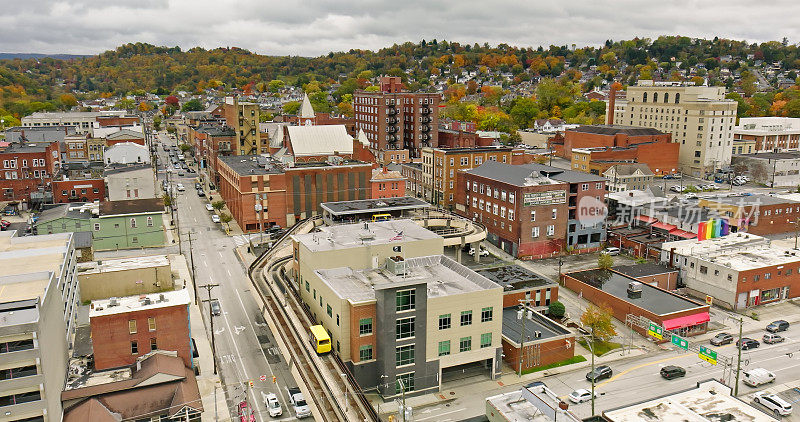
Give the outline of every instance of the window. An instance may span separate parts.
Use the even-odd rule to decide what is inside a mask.
[[[460,344],[459,351],[462,352],[470,351],[471,349],[471,337],[462,337],[460,340]]]
[[[414,372],[400,375],[396,375],[395,390],[395,394],[400,394],[404,391],[406,392],[414,390]]]
[[[363,345],[365,346],[360,346],[359,351],[359,355],[360,361],[365,361],[374,359],[373,358],[373,346],[371,345]]]
[[[462,311],[461,314],[460,321],[460,325],[463,326],[471,325],[472,323],[472,311],[470,310],[468,311]]]
[[[510,209],[508,211],[508,219],[510,220],[514,220],[514,210]]]
[[[359,335],[369,335],[373,333],[373,322],[372,318],[364,318],[359,320]]]
[[[530,221],[533,222],[537,221],[536,220],[536,211],[534,210],[533,209],[530,213],[531,217]]]
[[[485,334],[481,334],[480,343],[480,347],[483,348],[490,347],[492,344],[492,333],[483,333]]]
[[[156,350],[158,349],[157,344],[157,339],[155,338],[151,338],[150,341],[150,349],[151,351]]]
[[[557,209],[552,209],[552,219],[556,219],[557,217]]]
[[[509,202],[513,204],[515,201],[515,194],[513,193],[509,193]]]
[[[598,182],[597,184],[596,182],[596,189],[601,190],[599,189],[603,189],[603,184],[602,182]]]
[[[539,236],[539,227],[533,227],[532,230],[532,238],[538,238]]]
[[[130,344],[131,350],[131,354],[138,354],[138,342],[136,341],[131,341]]]
[[[438,344],[438,356],[442,356],[449,355],[450,353],[450,342],[451,341],[448,340],[444,341],[440,341]]]
[[[492,321],[493,317],[493,307],[483,307],[481,313],[481,322],[487,322]]]
[[[310,285],[308,281],[306,279],[305,284],[305,288],[307,292],[310,292]]]
[[[402,339],[414,337],[415,333],[415,317],[409,317],[407,318],[403,318],[397,319],[396,324],[396,339]]]
[[[707,274],[707,267],[701,265],[699,269],[701,274]]]
[[[406,365],[414,364],[414,359],[415,345],[410,345],[400,346],[396,347],[396,366],[398,367]]]
[[[100,224],[98,223],[94,223],[94,229],[95,231],[99,231],[100,229]]]
[[[581,185],[582,192],[583,191],[587,191],[589,188],[589,184],[587,183],[585,183]]]
[[[153,225],[153,218],[149,216],[147,218],[147,225],[148,227],[152,227]]]
[[[328,303],[326,310],[327,313],[329,317],[332,317],[332,308]]]
[[[129,334],[136,334],[137,332],[137,325],[136,320],[129,320]]]
[[[547,228],[547,236],[553,236],[554,234],[554,225],[548,225]]]
[[[415,290],[409,288],[409,290],[396,291],[396,311],[400,312],[401,311],[411,310],[415,309]]]
[[[148,330],[151,331],[155,331],[156,329],[156,322],[155,317],[149,317],[148,320]]]
[[[131,218],[130,221],[130,227],[132,228],[136,228],[136,220],[135,218]]]
[[[440,315],[439,318],[439,330],[449,329],[451,326],[451,314],[447,313],[449,314]]]

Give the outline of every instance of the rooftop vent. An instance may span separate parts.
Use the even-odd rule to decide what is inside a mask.
[[[636,281],[632,281],[628,283],[627,293],[629,298],[640,298],[642,293],[642,285],[640,282]]]
[[[119,305],[118,298],[114,297],[109,298],[109,302],[108,306],[111,307],[117,306]]]
[[[386,270],[395,275],[404,275],[406,272],[406,262],[402,256],[396,256],[392,257],[388,257],[386,260]]]

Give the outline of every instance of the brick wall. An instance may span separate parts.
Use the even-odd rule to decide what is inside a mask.
[[[377,342],[375,334],[377,328],[377,324],[375,304],[367,304],[369,305],[352,306],[350,310],[350,360],[355,363],[360,362],[360,346],[373,345],[373,359],[377,359]],[[373,324],[373,334],[361,336],[359,329],[359,321],[364,318],[372,318]]]
[[[540,295],[540,303],[532,302],[532,306],[538,307],[541,306],[546,306],[546,292],[549,287],[550,291],[550,304],[558,300],[558,284],[537,289],[535,288],[516,290],[503,295],[503,308],[517,306],[521,303],[519,301],[526,298],[526,292],[530,292],[529,297],[535,300],[537,290]]]
[[[561,338],[549,341],[536,342],[531,344],[525,343],[524,351],[525,360],[523,363],[523,371],[534,367],[543,366],[562,361],[574,357],[575,341],[574,335],[567,338]],[[503,360],[516,371],[519,371],[520,358],[520,349],[503,338],[502,340],[503,356]],[[537,354],[539,357],[537,366],[531,357]],[[533,350],[538,347],[538,354]],[[567,347],[567,341],[569,341],[569,347]]]

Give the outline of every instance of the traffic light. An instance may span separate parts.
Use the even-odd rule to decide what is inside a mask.
[[[254,385],[253,381],[251,380],[248,381],[249,387],[251,387],[251,389]]]
[[[277,380],[276,376],[272,376],[272,382],[275,383],[277,382]]]

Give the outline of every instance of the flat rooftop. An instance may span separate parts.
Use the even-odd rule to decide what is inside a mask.
[[[673,394],[659,397],[632,405],[604,411],[602,415],[611,422],[628,422],[655,421],[671,422],[675,421],[690,422],[733,421],[764,422],[775,422],[774,418],[768,414],[732,396],[730,392],[730,388],[713,380],[698,382],[697,387]]]
[[[556,282],[544,278],[519,265],[506,265],[508,266],[486,269],[477,271],[477,273],[502,286],[505,291],[510,291],[524,289],[537,288],[547,286],[556,285]]]
[[[153,309],[175,306],[187,306],[190,302],[190,297],[186,288],[181,290],[169,291],[158,293],[147,294],[105,299],[92,301],[89,312],[89,318]]]
[[[640,297],[629,297],[627,291],[629,282],[638,280],[613,271],[598,269],[594,269],[568,273],[564,274],[599,289],[610,295],[614,296],[638,307],[649,311],[657,315],[665,315],[681,311],[699,308],[706,306],[682,297],[649,285],[645,283],[641,283],[642,292]]]
[[[376,245],[394,243],[401,245],[410,241],[434,239],[442,237],[408,219],[377,222],[359,223],[326,227],[320,227],[320,231],[306,234],[293,235],[292,238],[314,252],[354,248],[366,245]]]
[[[16,231],[11,230],[0,233],[0,302],[11,302],[29,299],[38,299],[43,296],[48,286],[51,274],[60,275],[72,242],[72,233],[49,234],[34,236],[16,237]]]
[[[485,398],[486,401],[494,407],[500,413],[500,417],[509,422],[553,422],[551,418],[543,413],[532,403],[524,398],[523,399],[522,390],[517,390]],[[564,420],[570,420],[565,417]]]
[[[533,311],[531,320],[525,316],[525,342],[543,340],[571,334],[569,330],[552,321],[535,311]],[[522,321],[517,318],[518,307],[508,307],[503,309],[503,318],[502,333],[503,337],[516,343],[521,345],[522,335]],[[537,337],[535,332],[541,332],[541,336]]]
[[[167,266],[171,265],[166,255],[154,255],[147,256],[112,259],[105,259],[101,261],[91,261],[78,264],[78,271],[80,275],[111,272],[150,268]]]
[[[759,236],[747,233],[734,233],[723,237],[699,241],[695,239],[691,239],[665,243],[662,249],[667,250],[675,249],[676,254],[691,256],[736,270],[741,271],[786,264],[800,262],[800,253],[795,250],[772,245],[769,240]]]
[[[252,156],[233,155],[229,156],[218,156],[218,159],[224,163],[240,176],[247,176],[273,174],[279,174],[283,172],[282,168],[269,158],[260,156],[250,155]]]
[[[754,195],[729,197],[731,196],[714,196],[699,198],[709,202],[716,202],[722,204],[740,206],[767,205],[790,204],[794,205],[795,204],[800,205],[800,203],[795,201],[779,197],[758,194]]]
[[[636,278],[657,275],[674,272],[677,273],[678,269],[670,269],[665,265],[649,262],[647,263],[613,267],[613,270],[628,276]]]
[[[350,201],[324,202],[320,204],[323,210],[327,211],[335,216],[358,214],[362,214],[366,212],[377,213],[390,211],[409,210],[427,208],[432,206],[429,203],[417,198],[406,196],[402,197],[375,199],[370,199]]]
[[[800,159],[800,152],[762,152],[764,153],[742,154],[735,154],[735,156],[755,159],[774,160],[795,159]]]
[[[322,281],[328,285],[338,296],[354,303],[365,302],[375,300],[375,290],[425,284],[428,288],[428,298],[432,298],[491,289],[500,289],[500,286],[466,267],[443,255],[433,255],[424,257],[410,258],[405,260],[407,271],[405,275],[397,275],[384,268],[357,270],[348,267],[320,270],[315,271]]]

